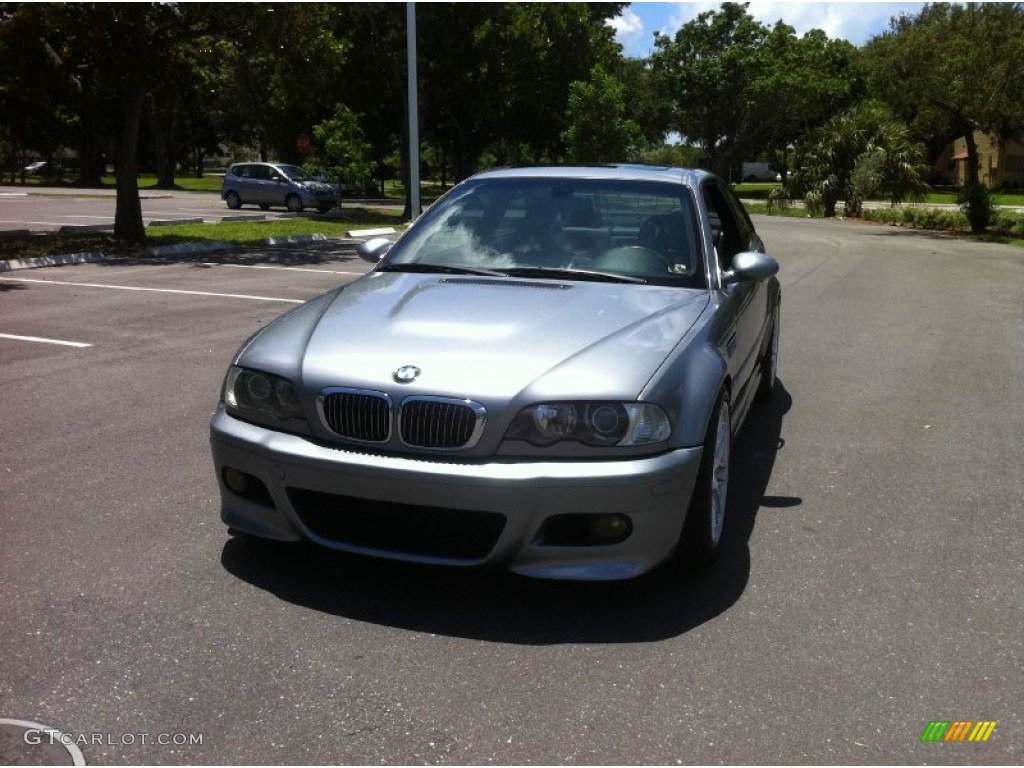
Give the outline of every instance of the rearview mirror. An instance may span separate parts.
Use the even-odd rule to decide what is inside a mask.
[[[385,255],[392,245],[391,241],[385,238],[374,238],[364,242],[357,246],[357,254],[363,259],[372,263],[377,263]]]
[[[739,282],[757,280],[763,280],[776,274],[779,270],[779,264],[774,258],[763,253],[749,251],[737,254],[733,257],[731,270],[724,273],[722,277],[723,286]]]

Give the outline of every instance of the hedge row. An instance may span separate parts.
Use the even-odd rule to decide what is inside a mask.
[[[970,226],[966,217],[962,212],[922,207],[904,207],[906,208],[867,209],[863,210],[863,218],[867,220],[900,225],[916,228],[943,231],[970,232]],[[1024,214],[1007,211],[996,211],[993,216],[993,220],[988,229],[988,233],[1013,237],[1024,237]]]

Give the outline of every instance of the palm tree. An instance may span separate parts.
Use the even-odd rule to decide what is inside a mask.
[[[911,197],[919,196],[928,188],[923,179],[928,167],[923,162],[923,148],[911,142],[906,126],[894,118],[886,106],[878,102],[868,101],[834,117],[796,148],[798,170],[792,177],[789,187],[790,197],[803,197],[809,210],[813,212],[819,210],[826,217],[835,216],[839,201],[844,201],[846,216],[860,216],[864,200],[881,190],[887,191],[893,205]]]

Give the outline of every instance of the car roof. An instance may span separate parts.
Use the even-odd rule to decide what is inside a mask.
[[[652,166],[628,164],[618,165],[526,167],[497,169],[483,172],[471,177],[475,179],[522,178],[609,179],[620,180],[673,182],[696,187],[703,178],[712,177],[710,173],[702,170],[660,166]]]

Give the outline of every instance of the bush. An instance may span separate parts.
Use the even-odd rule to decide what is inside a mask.
[[[902,208],[900,209],[869,209],[864,211],[864,218],[868,220],[901,225],[915,228],[945,231],[966,231],[969,227],[967,219],[962,213],[931,208]]]
[[[770,215],[775,210],[785,210],[791,207],[792,201],[784,188],[780,187],[775,187],[768,192],[767,201],[767,210]]]
[[[981,233],[985,231],[992,221],[994,212],[994,205],[991,194],[987,187],[981,184],[964,187],[957,196],[957,202],[960,206],[962,212],[966,215],[973,233]]]

